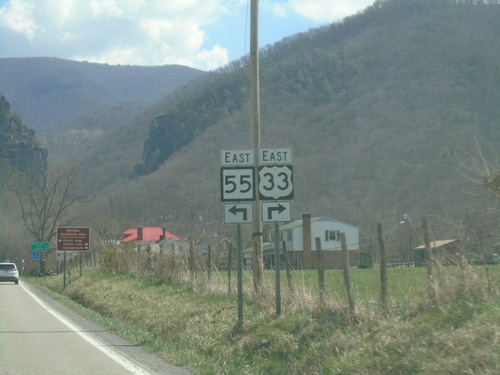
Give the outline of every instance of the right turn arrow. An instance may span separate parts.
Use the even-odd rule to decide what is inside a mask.
[[[272,220],[273,212],[278,212],[278,214],[281,214],[285,209],[286,211],[286,207],[281,204],[278,204],[278,206],[272,206],[268,207],[268,218]]]

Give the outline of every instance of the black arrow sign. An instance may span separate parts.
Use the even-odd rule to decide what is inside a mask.
[[[234,206],[228,210],[228,211],[234,215],[237,215],[237,213],[242,213],[243,215],[243,220],[246,221],[247,219],[247,212],[248,214],[247,208],[237,208],[236,204],[235,206]]]
[[[268,218],[271,219],[273,215],[273,212],[277,211],[279,215],[280,214],[287,209],[286,208],[286,207],[281,204],[278,204],[278,206],[272,206],[268,207]]]

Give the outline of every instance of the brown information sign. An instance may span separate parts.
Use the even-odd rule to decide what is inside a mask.
[[[86,227],[80,228],[75,228],[57,227],[57,251],[89,251],[90,228]]]

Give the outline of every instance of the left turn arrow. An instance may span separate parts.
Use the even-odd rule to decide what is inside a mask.
[[[246,207],[240,207],[239,209],[237,205],[234,205],[233,207],[229,209],[229,213],[230,212],[235,215],[239,214],[237,213],[242,213],[243,215],[243,220],[246,221],[247,219],[248,214],[246,213],[248,212]]]

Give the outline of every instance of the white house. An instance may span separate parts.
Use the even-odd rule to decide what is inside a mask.
[[[284,240],[289,261],[293,268],[308,269],[312,269],[317,268],[316,238],[320,239],[323,252],[323,260],[325,268],[342,268],[341,241],[340,234],[344,232],[346,239],[346,243],[349,254],[350,267],[359,267],[359,228],[341,221],[326,217],[319,217],[313,218],[308,214],[304,214],[302,220],[298,220],[282,226],[279,228],[280,234],[280,254],[283,262],[283,255],[282,242]],[[268,233],[265,244],[263,248],[264,262],[266,268],[273,268],[275,256],[274,233]],[[247,268],[251,258],[252,248],[243,250]]]

